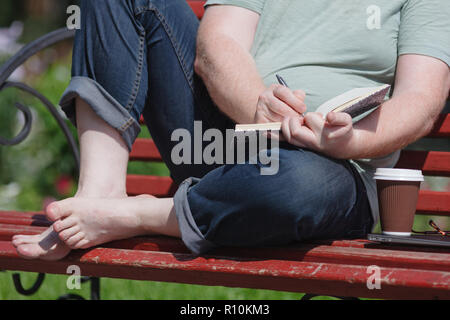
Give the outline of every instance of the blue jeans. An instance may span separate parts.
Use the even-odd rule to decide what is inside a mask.
[[[314,152],[284,144],[279,147],[279,172],[274,175],[261,175],[261,164],[210,165],[202,164],[174,164],[170,154],[177,141],[170,141],[173,130],[184,128],[194,136],[194,121],[202,121],[203,131],[214,127],[222,132],[235,124],[218,109],[210,97],[202,81],[194,72],[196,37],[199,21],[184,0],[84,0],[81,5],[82,25],[76,34],[73,53],[72,80],[59,103],[69,118],[75,123],[75,98],[79,97],[86,101],[99,116],[119,131],[130,149],[140,130],[138,119],[143,115],[150,132],[173,178],[180,186],[174,197],[175,209],[183,241],[192,252],[199,254],[218,246],[270,246],[315,239],[362,237],[370,231],[373,223],[365,188],[357,172],[348,161],[332,159]]]

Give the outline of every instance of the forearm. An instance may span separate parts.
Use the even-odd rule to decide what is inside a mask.
[[[411,91],[395,96],[367,117],[355,124],[352,136],[342,153],[342,157],[349,159],[375,158],[384,156],[390,153],[403,148],[415,141],[428,134],[431,130],[437,118],[445,103],[445,97],[440,94],[435,94]]]
[[[196,73],[202,78],[206,86],[211,97],[218,107],[224,113],[237,123],[252,123],[254,119],[258,97],[264,91],[265,86],[259,74],[252,56],[248,51],[232,39],[224,35],[219,35],[215,34],[213,40],[207,36],[198,39],[197,56],[195,66]]]

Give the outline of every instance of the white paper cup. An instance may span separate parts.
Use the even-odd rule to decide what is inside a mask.
[[[413,225],[420,185],[424,179],[421,170],[400,169],[386,168],[380,168],[376,170],[374,178],[377,182],[377,189],[379,205],[381,227],[384,234],[400,236],[409,236]]]

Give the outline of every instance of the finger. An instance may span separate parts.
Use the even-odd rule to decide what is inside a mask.
[[[331,140],[340,138],[346,135],[351,131],[352,127],[350,126],[336,126],[326,130],[326,134],[327,138]]]
[[[296,116],[299,114],[287,104],[286,103],[275,96],[273,96],[273,98],[269,100],[270,106],[269,110],[274,114],[271,116],[275,116],[275,114],[279,117],[282,117],[277,121],[281,122],[283,117],[290,116]]]
[[[306,95],[305,91],[301,90],[297,89],[299,90],[294,90],[293,93],[296,97],[303,101],[306,97]]]
[[[301,99],[294,94],[293,91],[286,87],[282,86],[276,86],[273,91],[275,97],[276,97],[282,101],[298,113],[302,113],[306,111],[306,106],[303,101],[303,99]]]
[[[329,112],[326,117],[327,123],[334,126],[344,126],[348,125],[352,123],[352,119],[350,115],[346,113],[342,112]]]
[[[310,129],[318,134],[322,132],[325,125],[325,121],[320,113],[312,112],[310,112],[305,115],[305,120],[304,118],[305,123]]]
[[[307,127],[303,125],[303,117],[302,119],[301,117],[296,119],[292,118],[289,120],[289,124],[291,135],[291,144],[293,144],[300,147],[306,147],[311,144],[311,140],[313,139],[312,131]]]
[[[265,136],[265,138],[273,140],[285,141],[285,139],[282,134],[281,131],[273,130],[269,131],[267,131],[264,136]]]
[[[285,117],[282,122],[281,129],[282,134],[286,141],[290,143],[291,141],[292,136],[291,135],[291,131],[289,123],[291,119],[291,117]]]

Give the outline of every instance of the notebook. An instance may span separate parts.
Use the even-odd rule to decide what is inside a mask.
[[[344,112],[349,114],[353,118],[354,118],[378,107],[384,102],[385,98],[391,87],[390,84],[376,87],[356,88],[346,92],[327,101],[318,107],[317,112],[322,113],[325,117],[328,112]],[[257,131],[281,130],[281,122],[275,122],[271,123],[251,124],[237,124],[235,130],[236,132]]]

